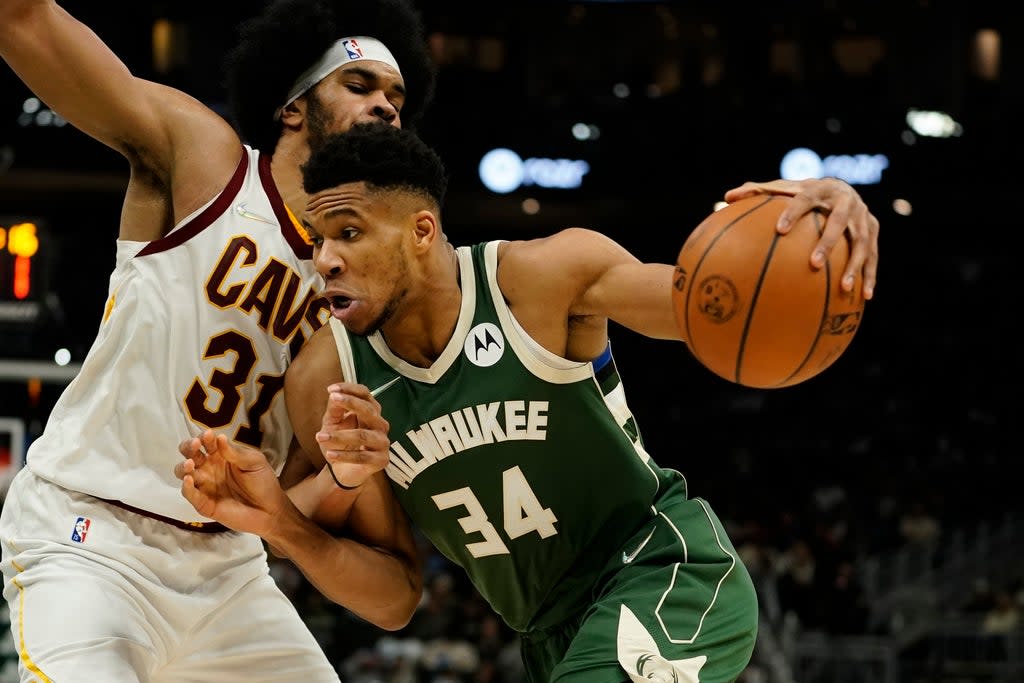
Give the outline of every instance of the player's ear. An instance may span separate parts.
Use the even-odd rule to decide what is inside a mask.
[[[414,218],[414,239],[417,251],[426,251],[434,241],[440,238],[441,233],[439,221],[432,211],[422,210],[415,213]]]
[[[305,118],[306,104],[306,100],[305,96],[301,96],[281,109],[281,113],[280,120],[284,126],[292,128],[299,128]]]

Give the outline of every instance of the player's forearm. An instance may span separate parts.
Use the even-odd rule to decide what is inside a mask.
[[[634,264],[630,263],[611,268],[602,276],[602,280],[593,288],[596,301],[591,302],[597,312],[638,333],[656,339],[678,340],[680,336],[679,327],[676,321],[671,293],[674,273],[674,267],[664,264]]]
[[[292,502],[306,517],[313,518],[313,513],[320,505],[324,498],[335,490],[336,486],[326,470],[322,469],[317,475],[308,477],[287,489],[287,495]]]
[[[408,624],[421,598],[422,585],[415,560],[397,551],[369,546],[349,538],[335,537],[295,509],[279,517],[272,532],[264,540],[290,558],[306,577],[324,596],[383,629],[398,630]]]

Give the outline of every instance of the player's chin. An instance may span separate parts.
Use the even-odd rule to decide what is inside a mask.
[[[370,315],[365,306],[357,305],[350,305],[349,307],[340,311],[336,312],[332,309],[332,315],[345,327],[346,331],[353,335],[360,337],[366,337],[371,335],[379,329],[381,325],[381,321],[379,317]]]

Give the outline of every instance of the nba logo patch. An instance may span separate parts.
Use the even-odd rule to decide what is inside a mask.
[[[71,540],[77,543],[81,543],[85,542],[91,523],[90,518],[78,517],[75,523],[71,536]]]
[[[345,48],[349,58],[353,60],[364,58],[363,52],[355,38],[343,41],[343,45]]]

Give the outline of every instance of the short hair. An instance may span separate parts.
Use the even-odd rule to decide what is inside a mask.
[[[312,152],[311,158],[302,166],[304,190],[311,195],[326,189],[349,183],[364,182],[373,187],[385,190],[397,189],[422,194],[431,198],[439,208],[443,205],[448,182],[446,169],[438,154],[411,130],[398,128],[382,123],[360,123],[353,126],[346,132],[330,135],[322,146]]]
[[[275,113],[284,103],[291,88],[300,75],[317,62],[338,39],[349,36],[371,36],[382,42],[392,53],[400,67],[407,93],[401,115],[403,126],[414,129],[432,100],[436,83],[436,67],[429,53],[422,17],[409,0],[272,0],[261,13],[241,23],[238,28],[239,40],[225,58],[225,81],[231,120],[244,140],[265,153],[272,153],[279,139],[282,125],[275,117]]]

